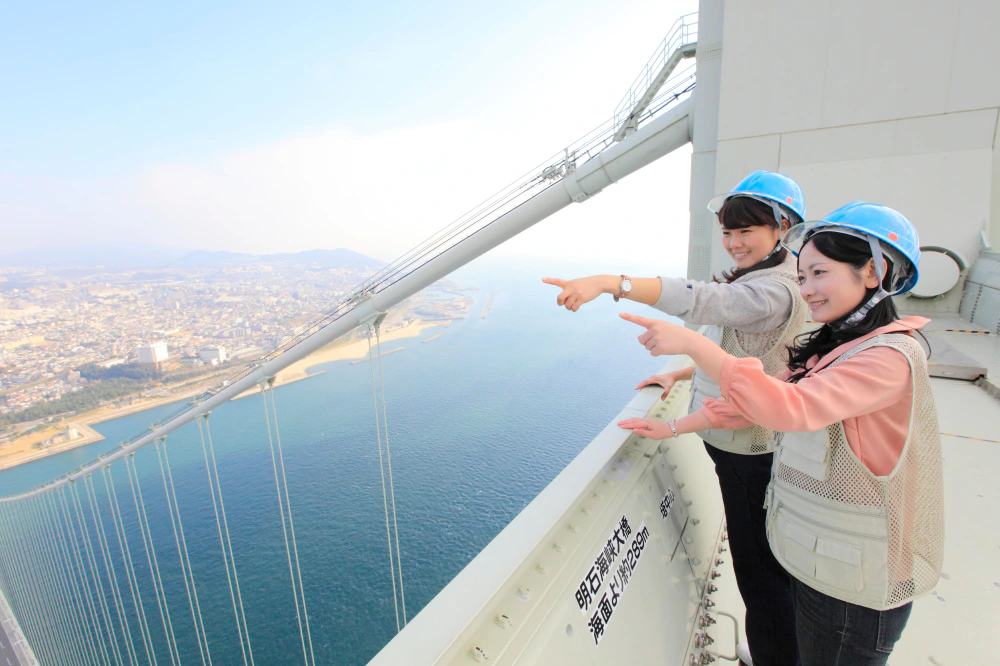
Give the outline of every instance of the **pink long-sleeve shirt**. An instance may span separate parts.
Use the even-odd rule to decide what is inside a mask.
[[[842,420],[849,446],[858,458],[876,476],[888,475],[896,465],[906,440],[911,410],[912,388],[909,364],[903,355],[889,347],[872,347],[832,366],[830,364],[852,347],[875,336],[888,333],[911,333],[930,321],[920,317],[906,317],[835,349],[821,359],[813,358],[807,364],[808,374],[796,383],[786,383],[792,372],[787,369],[774,378],[765,374],[760,359],[728,357],[723,364],[720,381],[722,400],[706,399],[700,411],[718,429],[741,429],[756,424],[780,432],[815,431]]]

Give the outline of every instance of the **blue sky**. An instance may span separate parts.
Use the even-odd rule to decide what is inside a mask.
[[[476,3],[436,0],[420,3],[240,3],[84,4],[20,3],[0,9],[0,223],[9,229],[11,249],[114,239],[131,232],[154,243],[267,252],[266,222],[240,223],[262,207],[260,200],[237,206],[240,191],[265,190],[285,225],[303,220],[300,235],[280,242],[282,250],[360,243],[361,237],[323,227],[324,216],[353,218],[372,206],[360,200],[349,206],[343,197],[297,207],[316,190],[316,183],[289,185],[289,169],[266,170],[268,160],[292,167],[293,174],[330,168],[320,159],[348,141],[353,155],[380,150],[381,173],[356,174],[359,180],[391,179],[406,171],[408,202],[430,209],[417,225],[395,220],[407,200],[379,215],[398,240],[376,254],[394,256],[538,161],[608,117],[621,95],[676,17],[696,8],[693,2],[636,2],[623,9],[618,3],[591,1]],[[447,169],[455,163],[491,162],[497,169],[482,173],[483,186],[456,183]],[[350,171],[332,171],[331,189],[357,190]],[[413,165],[436,156],[444,162],[433,169]],[[216,182],[218,196],[191,184]],[[434,197],[412,194],[435,191]]]

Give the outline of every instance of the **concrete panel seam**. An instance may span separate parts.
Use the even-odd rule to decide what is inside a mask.
[[[932,118],[987,111],[993,111],[998,113],[998,126],[1000,126],[1000,107],[990,106],[985,107],[938,113],[870,121],[840,125],[833,125],[786,131],[773,132],[754,135],[732,136],[718,139],[718,143],[776,136],[803,134],[821,131],[825,131],[870,125],[877,125],[928,118]],[[994,146],[997,132],[995,128],[994,139]]]

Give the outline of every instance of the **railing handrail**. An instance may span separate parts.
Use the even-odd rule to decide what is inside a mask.
[[[644,95],[655,77],[672,54],[678,49],[696,42],[698,31],[697,12],[682,16],[675,21],[670,30],[639,73],[615,109],[614,120],[616,127],[620,127],[625,118],[631,113],[639,99]]]

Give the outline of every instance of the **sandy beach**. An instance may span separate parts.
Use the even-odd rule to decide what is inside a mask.
[[[275,378],[274,386],[277,387],[321,374],[323,372],[310,373],[309,369],[318,365],[335,361],[361,359],[366,358],[368,354],[368,343],[366,339],[337,343],[322,349],[282,370]],[[441,326],[447,326],[451,321],[439,322],[421,322],[417,321],[403,328],[380,335],[382,344],[403,339],[417,337],[426,329]],[[238,398],[259,393],[259,388],[254,388],[243,393]]]
[[[203,380],[190,383],[177,393],[150,399],[136,400],[133,404],[117,409],[107,407],[84,414],[77,415],[69,422],[59,421],[42,431],[26,437],[18,438],[0,450],[0,470],[102,440],[103,436],[87,425],[117,418],[201,394],[220,380],[221,373],[207,382]],[[310,373],[309,369],[321,364],[343,360],[364,359],[368,353],[368,343],[366,339],[345,342],[339,341],[291,365],[276,376],[274,386],[280,386],[317,376],[324,371]],[[417,337],[428,328],[449,326],[450,321],[421,322],[417,321],[405,327],[382,334],[383,353],[387,353],[383,343]],[[77,428],[81,437],[42,449],[35,448],[34,444],[62,432],[69,424]],[[240,394],[236,399],[259,393],[259,387]]]
[[[0,450],[0,470],[58,453],[103,440],[104,436],[80,421],[70,421],[32,435],[15,440]],[[35,444],[65,431],[67,426],[75,428],[79,434],[77,438],[52,445],[43,449],[35,448]]]

